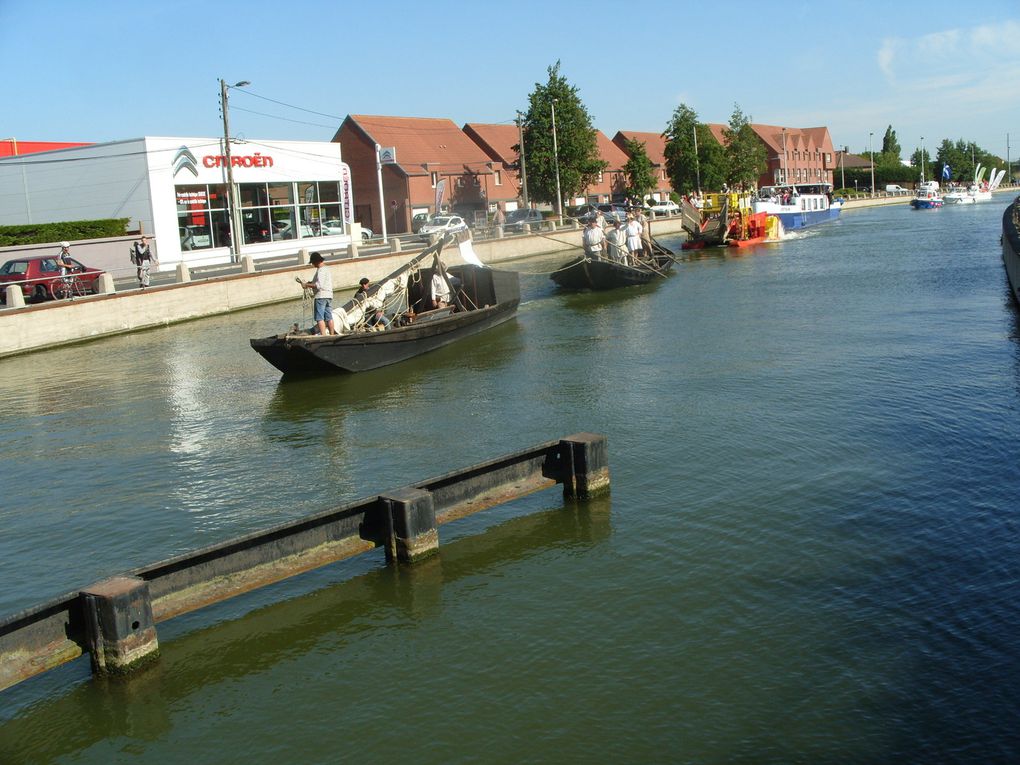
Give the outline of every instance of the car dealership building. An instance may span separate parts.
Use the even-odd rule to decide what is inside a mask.
[[[228,156],[221,138],[147,137],[136,139],[0,158],[0,225],[10,225],[128,217],[128,230],[139,230],[154,237],[163,268],[181,262],[193,267],[231,261],[231,239],[238,240],[238,255],[264,257],[303,248],[337,249],[350,244],[353,233],[360,238],[360,227],[353,225],[354,206],[350,168],[342,161],[339,143],[319,142],[232,140],[229,159],[238,201],[236,218],[231,222],[228,188]]]

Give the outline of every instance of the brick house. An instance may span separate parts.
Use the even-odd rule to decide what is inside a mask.
[[[628,131],[618,131],[613,138],[613,143],[619,148],[626,153],[626,144],[628,140],[636,141],[644,144],[646,153],[654,167],[656,186],[652,193],[653,198],[660,200],[669,199],[669,195],[672,190],[666,169],[665,151],[666,143],[665,137],[659,133]]]
[[[348,115],[332,140],[341,144],[342,156],[351,169],[355,206],[355,219],[378,233],[383,229],[379,206],[379,188],[376,164],[376,146],[394,150],[395,161],[382,165],[382,181],[387,233],[410,232],[413,214],[436,212],[436,201],[442,191],[441,207],[472,219],[476,213],[484,214],[498,202],[516,199],[516,186],[505,183],[499,164],[489,156],[450,119]]]
[[[607,168],[601,173],[594,183],[587,187],[578,196],[567,199],[567,204],[579,205],[586,203],[595,203],[617,201],[625,199],[626,179],[623,169],[630,157],[622,151],[600,131],[596,131],[597,145],[600,159],[607,163]]]
[[[500,178],[493,178],[495,187],[497,179],[503,187],[501,196],[505,212],[515,209],[523,204],[518,168],[518,153],[513,147],[518,146],[520,139],[520,133],[517,125],[473,123],[466,123],[463,128],[464,133],[482,149],[494,163],[499,163],[493,169],[500,174]]]
[[[795,128],[765,125],[752,123],[751,127],[766,147],[767,170],[758,180],[758,186],[765,186],[798,183],[833,183],[833,171],[838,165],[838,156],[834,150],[827,127]],[[728,129],[727,125],[709,123],[709,127],[713,135],[720,144],[724,144],[724,130]]]

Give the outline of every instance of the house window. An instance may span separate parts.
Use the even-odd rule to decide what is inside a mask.
[[[439,177],[439,173],[434,170],[431,174],[431,184],[432,188],[436,188],[438,183]]]
[[[664,168],[660,170],[660,179],[662,180],[666,180],[667,178],[666,170]]]
[[[602,184],[604,179],[604,175],[603,171],[599,171],[598,176],[597,182],[598,184]]]
[[[494,185],[498,186],[502,185],[501,175],[501,171],[497,170],[494,173]]]

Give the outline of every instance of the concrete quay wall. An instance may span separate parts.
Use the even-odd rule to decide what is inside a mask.
[[[221,276],[117,294],[103,294],[0,310],[0,358],[114,335],[153,328],[239,310],[300,299],[301,291],[294,278],[310,279],[313,271],[310,265],[292,265],[265,271]],[[545,253],[571,250],[580,246],[581,230],[569,227],[525,235],[474,241],[473,246],[480,259],[487,264],[495,264]],[[359,279],[365,276],[375,281],[385,277],[421,249],[414,247],[397,253],[387,252],[359,257],[346,256],[329,261],[340,304],[346,289],[353,291]],[[657,236],[680,232],[679,218],[654,221],[652,229]],[[456,245],[444,249],[444,259],[450,266],[462,262]]]

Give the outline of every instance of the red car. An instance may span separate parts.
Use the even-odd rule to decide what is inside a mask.
[[[6,284],[19,283],[27,300],[43,301],[49,298],[55,298],[65,292],[65,285],[53,255],[38,255],[7,261],[0,269],[0,298],[6,303]],[[98,279],[104,271],[88,267],[71,257],[65,256],[66,261],[74,264],[76,268],[74,275],[80,282],[86,293],[96,293],[98,289]]]

